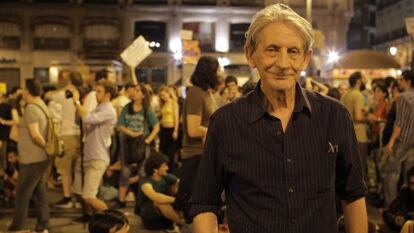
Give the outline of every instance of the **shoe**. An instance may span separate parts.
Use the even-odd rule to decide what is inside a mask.
[[[164,230],[165,233],[181,233],[180,228],[175,224],[174,224],[168,229]]]
[[[34,233],[48,233],[50,232],[46,229],[42,230],[37,230],[31,231]]]
[[[126,208],[126,203],[124,202],[122,202],[118,199],[116,202],[115,206],[112,208],[117,209]]]
[[[75,222],[84,223],[88,223],[92,216],[90,215],[84,215],[86,214],[83,215],[80,217],[75,218],[71,221]]]
[[[75,202],[73,206],[73,208],[79,209],[82,208],[82,204],[78,202]]]
[[[61,208],[66,208],[64,209],[73,208],[73,204],[71,198],[64,198],[62,199],[56,203],[55,202],[54,207]]]

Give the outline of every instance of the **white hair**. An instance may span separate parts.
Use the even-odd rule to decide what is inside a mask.
[[[246,40],[245,45],[245,49],[248,48],[255,50],[258,40],[258,36],[262,29],[271,23],[276,22],[283,22],[288,23],[296,27],[299,31],[301,35],[305,42],[304,45],[305,52],[311,49],[314,42],[314,38],[313,29],[310,23],[304,18],[298,14],[286,5],[278,3],[267,7],[256,13],[254,17],[250,26],[245,34]]]

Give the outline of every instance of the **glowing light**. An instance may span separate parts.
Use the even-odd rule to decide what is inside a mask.
[[[229,50],[229,43],[228,39],[224,38],[218,37],[215,43],[216,51],[221,52],[228,52]]]
[[[402,73],[402,71],[401,70],[397,70],[397,74],[399,77]]]
[[[153,41],[149,43],[150,48],[151,47],[155,47],[156,43],[156,42]]]
[[[338,61],[340,57],[339,58],[339,54],[335,51],[332,51],[328,53],[328,58],[327,62],[330,63],[334,63]]]
[[[396,47],[391,47],[390,46],[389,51],[392,56],[395,56],[396,55],[398,51]]]
[[[218,60],[219,63],[222,68],[223,68],[228,65],[230,64],[230,60],[226,57],[219,57]]]
[[[157,42],[155,45],[155,47],[158,47],[156,48],[160,47],[160,43]]]
[[[180,52],[181,54],[182,46],[181,39],[178,37],[174,37],[176,38],[172,38],[169,43],[169,47],[172,52],[177,53],[175,52]]]
[[[175,60],[181,60],[183,55],[181,54],[183,53],[176,51],[178,52],[174,52],[173,56]]]
[[[53,83],[57,83],[58,79],[59,71],[58,67],[54,66],[51,66],[49,69],[49,82]]]
[[[307,71],[301,71],[300,75],[303,77],[305,77],[307,73],[305,72]]]

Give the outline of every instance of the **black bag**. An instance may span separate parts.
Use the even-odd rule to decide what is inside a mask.
[[[123,142],[123,152],[126,165],[127,164],[138,163],[142,162],[145,158],[145,153],[146,147],[145,138],[143,135],[135,138],[127,136],[128,135],[123,135],[123,141],[121,137],[121,141]]]
[[[120,134],[120,139],[122,146],[121,150],[122,150],[124,160],[125,164],[128,164],[139,163],[145,160],[145,156],[146,146],[145,139],[144,135],[134,138],[129,136],[125,134]],[[147,111],[144,107],[143,131],[145,132],[146,121],[147,115]],[[128,106],[130,112],[133,112],[133,104],[132,102],[127,105],[127,108]]]

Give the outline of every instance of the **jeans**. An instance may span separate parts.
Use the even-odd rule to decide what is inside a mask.
[[[9,230],[14,231],[26,229],[25,225],[28,215],[30,200],[32,199],[35,206],[36,215],[37,219],[36,230],[45,230],[48,226],[50,216],[49,209],[49,205],[47,195],[46,184],[44,174],[48,168],[49,160],[45,161],[28,164],[20,164],[20,166],[15,203],[15,210],[13,220]]]
[[[409,145],[397,143],[394,149],[394,153],[391,155],[389,155],[384,168],[384,188],[385,200],[388,205],[397,197],[398,189],[398,182],[400,177],[402,164],[404,166],[403,177],[406,177],[406,174],[409,169],[414,166],[414,145]]]

